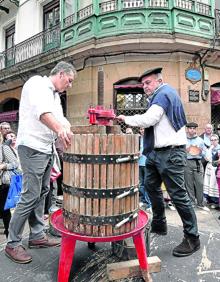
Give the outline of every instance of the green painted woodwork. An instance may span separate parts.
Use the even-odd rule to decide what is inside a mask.
[[[214,37],[215,32],[214,27],[214,0],[210,0],[209,5],[192,0],[133,0],[129,2],[128,0],[113,0],[103,3],[98,0],[87,1],[92,4],[79,11],[77,9],[80,0],[71,0],[74,2],[75,12],[68,18],[64,19],[65,11],[61,12],[61,48],[65,48],[93,38],[100,38],[130,34],[146,33],[169,34],[178,33],[210,39]],[[62,3],[60,7],[66,7]],[[132,1],[133,7],[129,6]]]

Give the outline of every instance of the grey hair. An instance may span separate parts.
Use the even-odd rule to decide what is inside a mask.
[[[2,122],[1,124],[0,122],[0,128],[1,130],[3,126],[9,126],[11,129],[11,127],[10,123],[6,122]]]
[[[213,137],[217,139],[219,142],[219,136],[216,134],[212,134],[210,137],[210,138]]]
[[[157,80],[163,80],[162,73],[157,73]]]
[[[51,70],[50,75],[52,76],[57,74],[62,71],[67,74],[71,73],[72,72],[75,76],[77,72],[74,66],[71,64],[64,61],[61,61]]]

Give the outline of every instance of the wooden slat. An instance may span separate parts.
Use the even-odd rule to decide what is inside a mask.
[[[132,186],[131,177],[131,164],[130,162],[126,164],[126,182],[125,184],[127,187],[131,187]],[[126,148],[125,151],[127,154],[131,154],[131,147],[132,143],[131,141],[132,135],[126,135],[126,139],[124,143],[125,143]],[[126,197],[125,202],[125,212],[130,212],[132,210],[131,207],[131,195],[130,195]],[[125,231],[127,232],[131,231],[131,222],[127,222],[125,226]]]
[[[134,186],[135,184],[135,163],[131,163],[131,185]],[[136,206],[136,202],[135,197],[133,194],[131,197],[131,209],[132,211],[135,210]],[[130,147],[129,145],[132,155],[134,152],[134,139],[132,134],[131,136],[130,143]],[[134,229],[135,227],[135,221],[132,221],[131,224],[131,229]]]
[[[86,177],[86,188],[88,189],[92,189],[93,175],[93,165],[91,164],[87,164],[86,167],[87,176]],[[90,155],[93,153],[93,152],[94,134],[88,134],[87,137],[87,154]],[[86,215],[91,216],[92,214],[92,199],[88,198],[86,200]],[[90,225],[86,225],[86,235],[92,235],[92,226]]]
[[[139,153],[139,135],[135,134],[134,137],[135,138],[134,143],[134,152],[135,154]],[[139,183],[139,166],[137,162],[135,164],[135,177],[134,175],[135,181],[135,185],[138,185]],[[135,208],[138,208],[139,206],[139,193],[138,191],[135,195]],[[136,222],[137,224],[137,219],[135,220]]]
[[[80,183],[80,164],[75,163],[74,165],[73,180],[73,187],[79,187]],[[79,134],[75,134],[75,139],[73,153],[79,154],[80,150],[80,136]],[[76,214],[80,214],[80,200],[78,196],[74,196],[73,198],[74,204],[74,210],[72,212]],[[81,230],[77,230],[74,232],[78,232]],[[79,225],[77,228],[78,229]]]
[[[86,126],[84,125],[82,126],[73,126],[71,127],[71,131],[75,134],[105,134],[106,132],[106,127],[102,125],[90,125]]]
[[[114,164],[114,173],[113,188],[120,188],[121,186],[121,181],[122,175],[121,164]],[[121,153],[121,135],[117,134],[118,135],[114,135],[114,154],[116,154],[116,155]],[[113,203],[113,215],[117,215],[121,213],[122,213],[120,208],[121,206],[121,200],[119,200],[116,198],[114,198]],[[114,229],[114,234],[118,234],[120,233],[120,229]]]
[[[107,264],[107,274],[109,281],[112,281],[126,278],[137,277],[142,277],[142,273],[140,268],[139,266],[139,262],[136,258],[136,260],[132,260],[119,262],[110,264]],[[152,256],[154,257],[148,257],[149,273],[158,272],[162,271],[161,270],[161,260],[156,256]]]
[[[112,126],[106,126],[106,133],[109,134],[121,134],[121,126],[119,125],[114,125]]]
[[[93,188],[98,189],[100,186],[100,174],[99,170],[100,166],[99,164],[94,164],[93,167],[94,171],[93,184]],[[96,155],[100,153],[100,134],[95,134],[94,138],[94,142],[93,153],[94,154]],[[93,199],[92,202],[92,212],[93,216],[99,216],[99,199]],[[99,230],[98,226],[93,226],[93,234],[94,236],[98,236],[99,234]]]
[[[76,213],[77,211],[77,207],[75,205],[76,202],[73,196],[67,193],[69,201],[68,202],[68,208],[67,210],[71,213]],[[69,182],[66,184],[72,187],[74,182],[75,176],[75,164],[71,163],[69,163]],[[75,143],[75,135],[72,136],[72,137],[70,149],[70,153],[74,153]],[[75,231],[73,223],[71,220],[69,220],[70,224],[70,230]]]
[[[86,164],[80,164],[80,172],[79,187],[84,188],[86,187]],[[79,140],[79,148],[80,154],[86,154],[87,141],[86,134],[81,134]],[[80,197],[80,203],[79,201],[80,206],[80,210],[79,210],[81,215],[85,215],[86,211],[86,202],[84,198],[82,197]],[[85,226],[84,224],[80,224],[80,233],[85,233]]]
[[[101,166],[100,164],[100,188],[103,189],[107,189],[107,166],[106,164],[102,164]],[[105,134],[100,136],[100,154],[106,154],[107,152],[107,135]],[[106,216],[106,199],[101,199],[100,202],[100,216]],[[106,236],[106,227],[104,226],[100,226],[99,231],[99,236],[103,237]]]
[[[114,169],[113,164],[108,164],[107,169],[107,189],[110,188],[110,190],[113,186],[114,176]],[[111,154],[110,155],[114,153],[114,136],[113,134],[109,134],[107,140],[107,154]],[[106,214],[109,215],[113,215],[113,199],[107,199],[107,209]],[[112,227],[111,225],[107,225],[106,231],[106,235],[109,236],[110,236],[113,234],[112,231]]]
[[[127,184],[127,178],[126,180],[127,174],[127,172],[126,172],[128,164],[127,162],[119,164],[121,168],[120,171],[120,187],[127,187],[126,182]],[[127,135],[123,134],[122,134],[118,136],[120,136],[121,143],[120,152],[121,154],[125,154],[126,152],[126,141]],[[125,212],[125,202],[127,197],[125,197],[120,200],[120,213],[124,214]],[[125,230],[126,224],[123,224],[119,229],[119,233],[121,234],[125,233],[126,229]]]

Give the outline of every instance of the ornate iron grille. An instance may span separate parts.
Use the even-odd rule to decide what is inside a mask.
[[[114,108],[116,109],[116,114],[118,115],[122,114],[128,116],[129,116],[137,114],[142,114],[146,112],[147,104],[147,97],[146,95],[141,88],[139,90],[125,89],[123,89],[123,94],[120,90],[116,90],[116,96]],[[128,126],[123,123],[120,123],[122,131],[123,132],[125,133],[125,131]],[[139,128],[134,126],[133,130],[134,134],[139,132]]]
[[[212,106],[211,111],[211,122],[213,125],[215,132],[216,130],[217,124],[220,124],[220,105],[215,105],[217,106]]]

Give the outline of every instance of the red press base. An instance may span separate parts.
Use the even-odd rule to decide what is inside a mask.
[[[51,222],[54,228],[62,234],[61,249],[59,261],[58,278],[57,282],[68,282],[72,263],[74,255],[75,246],[77,240],[81,241],[90,242],[110,242],[123,240],[127,238],[132,237],[135,245],[137,256],[139,261],[140,267],[142,271],[148,271],[147,255],[144,236],[144,229],[148,222],[148,217],[145,211],[140,210],[138,214],[138,222],[137,227],[133,230],[127,233],[121,235],[117,235],[105,237],[97,237],[87,236],[71,232],[64,227],[63,220],[62,210],[60,209],[52,214],[51,218]]]

